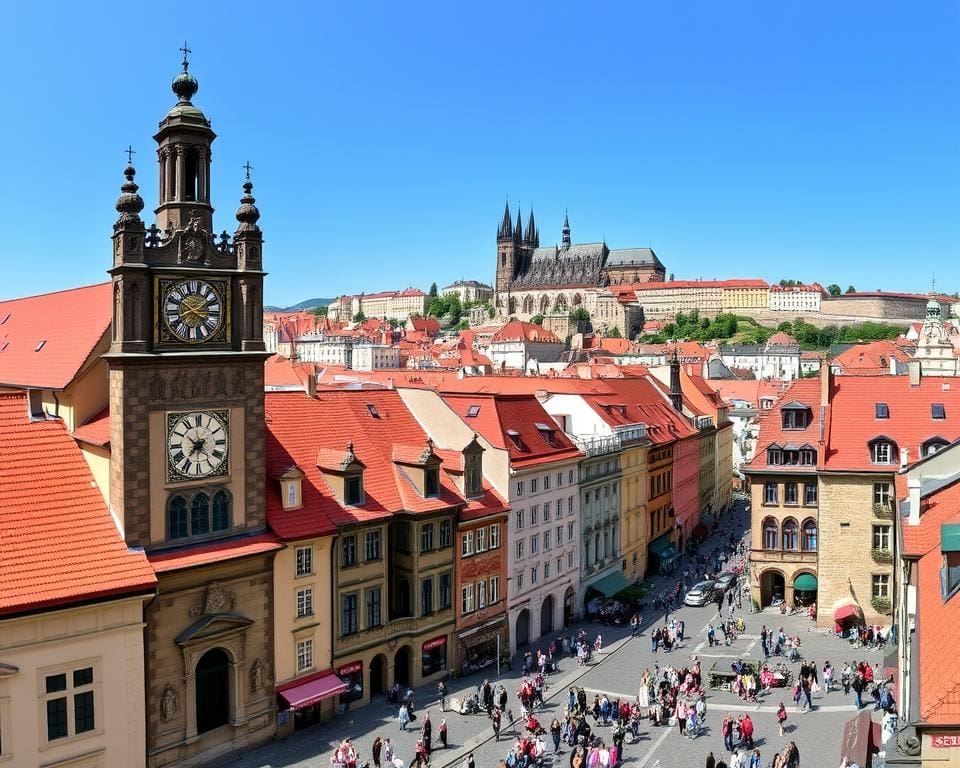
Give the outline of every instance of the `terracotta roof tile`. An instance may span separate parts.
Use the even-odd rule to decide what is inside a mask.
[[[554,333],[535,324],[515,320],[509,322],[493,335],[492,343],[507,341],[521,340],[540,343],[563,343]]]
[[[282,549],[284,547],[273,533],[267,532],[256,535],[179,548],[168,552],[152,552],[149,556],[150,562],[158,574],[222,561],[226,557],[233,559]]]
[[[769,465],[767,461],[767,447],[776,444],[782,448],[788,444],[809,445],[817,450],[817,464],[822,464],[821,450],[819,445],[821,417],[820,400],[820,379],[797,379],[785,390],[773,409],[761,415],[759,420],[760,428],[755,454],[747,467],[751,470],[761,470],[769,468],[778,471],[795,471],[809,474],[816,471],[816,466],[804,465]],[[801,404],[809,407],[807,426],[800,429],[783,427],[782,407],[789,404]]]
[[[0,614],[41,609],[105,596],[153,590],[157,582],[144,552],[130,550],[123,541],[80,450],[60,420],[29,421],[26,394],[0,394],[0,453],[3,457],[3,469],[0,473]]]
[[[319,392],[315,399],[298,392],[269,392],[265,395],[267,472],[268,478],[266,500],[269,525],[281,539],[288,540],[335,533],[339,526],[384,518],[403,511],[415,513],[458,509],[465,503],[446,473],[441,473],[440,496],[424,498],[419,495],[403,468],[394,463],[393,448],[396,443],[421,447],[426,444],[427,436],[394,390],[353,391]],[[340,504],[316,463],[327,452],[342,458],[346,439],[352,441],[355,455],[365,467],[363,478],[365,503],[355,507]],[[305,473],[302,483],[302,507],[295,510],[283,510],[278,478],[293,465]]]
[[[73,380],[108,331],[112,316],[111,282],[68,290],[0,302],[0,386],[40,388],[62,390]]]
[[[93,416],[73,432],[74,439],[85,443],[103,447],[109,445],[110,441],[110,425],[109,408],[105,408]]]

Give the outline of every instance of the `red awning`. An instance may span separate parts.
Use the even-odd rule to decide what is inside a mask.
[[[290,685],[282,690],[278,690],[278,694],[285,704],[286,708],[295,710],[303,708],[346,691],[348,686],[332,671],[296,684]]]
[[[834,620],[838,622],[854,617],[859,616],[861,612],[859,607],[854,603],[846,603],[834,611]]]
[[[881,742],[880,725],[872,721],[871,713],[866,711],[845,722],[840,755],[841,761],[845,756],[851,762],[864,766],[869,765],[869,756],[878,753]]]

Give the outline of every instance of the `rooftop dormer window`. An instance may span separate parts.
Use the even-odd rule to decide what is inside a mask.
[[[370,416],[375,419],[381,419],[380,415],[375,405],[371,403],[367,403],[366,407]]]
[[[344,482],[344,490],[345,504],[349,506],[357,506],[362,505],[364,496],[363,491],[362,474],[358,474],[346,476]]]
[[[875,403],[875,418],[881,420],[889,418],[889,409],[887,403]]]
[[[282,504],[284,510],[290,510],[299,508],[303,505],[302,496],[302,484],[303,472],[296,467],[291,467],[280,479],[281,488]]]
[[[933,454],[949,445],[949,441],[941,437],[933,437],[924,442],[921,447],[921,456],[928,456]]]
[[[518,451],[523,449],[520,433],[518,431],[511,429],[506,430],[506,434],[514,446]]]
[[[469,418],[473,418],[477,417],[480,411],[480,405],[471,405],[468,409],[466,416]]]
[[[770,446],[767,450],[767,461],[768,465],[775,466],[783,464],[783,455],[779,446]]]
[[[549,446],[554,447],[557,445],[554,433],[555,429],[551,426],[537,421],[536,427],[541,437]]]
[[[885,437],[879,437],[869,442],[869,446],[871,454],[871,462],[874,464],[890,464],[896,462],[897,450],[897,446],[893,441]]]
[[[805,429],[810,423],[810,415],[809,408],[805,405],[795,402],[782,407],[781,412],[783,429]]]
[[[943,403],[933,403],[931,406],[931,413],[932,419],[937,420],[945,420],[945,407]]]
[[[425,470],[425,486],[424,495],[427,497],[437,497],[439,494],[439,470],[435,468],[429,468]]]

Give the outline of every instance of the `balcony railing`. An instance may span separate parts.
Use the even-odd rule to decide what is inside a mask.
[[[627,442],[647,440],[647,425],[641,422],[635,424],[618,426],[614,428],[615,434],[620,438],[621,442]]]
[[[616,434],[612,435],[588,437],[573,437],[574,444],[589,457],[620,452],[622,448],[620,437]]]
[[[694,423],[697,429],[701,431],[705,431],[711,429],[713,426],[713,418],[710,416],[703,415],[705,416],[696,416],[694,419]]]
[[[873,511],[875,516],[882,519],[892,519],[894,513],[892,501],[885,503],[875,503],[873,506]]]
[[[454,620],[453,608],[449,608],[421,617],[405,617],[392,620],[375,627],[371,627],[349,635],[344,635],[337,638],[339,645],[350,645],[361,642],[368,642],[381,639],[388,640],[394,637],[416,634],[435,626],[440,626]]]

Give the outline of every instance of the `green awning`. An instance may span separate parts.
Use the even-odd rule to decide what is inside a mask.
[[[813,575],[804,573],[796,577],[793,584],[795,590],[804,591],[816,591],[818,586],[817,578]]]
[[[591,588],[597,590],[606,597],[612,597],[631,584],[622,573],[619,569],[600,579],[595,582],[587,584],[587,589]]]
[[[941,552],[960,552],[960,524],[941,524]]]
[[[672,549],[672,544],[669,538],[669,534],[665,534],[650,542],[649,547],[651,552],[662,558],[667,550]]]

